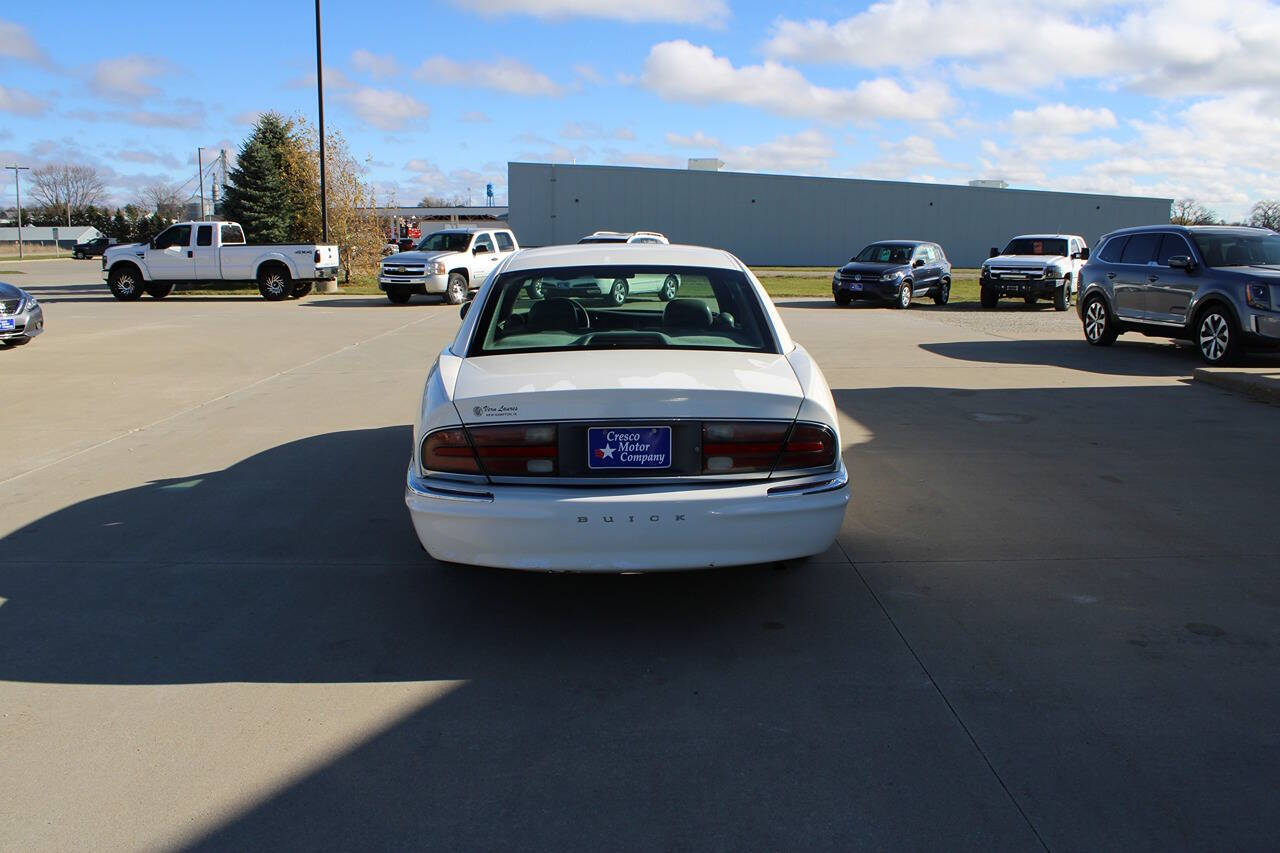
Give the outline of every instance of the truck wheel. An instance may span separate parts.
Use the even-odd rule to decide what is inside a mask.
[[[1083,313],[1083,327],[1086,339],[1089,344],[1097,346],[1108,346],[1114,343],[1119,333],[1114,320],[1109,311],[1104,300],[1101,296],[1092,296],[1085,305]]]
[[[1055,291],[1054,300],[1054,308],[1058,311],[1066,311],[1070,305],[1070,301],[1071,281],[1069,277],[1064,279],[1062,285]]]
[[[946,305],[949,300],[949,293],[951,284],[950,279],[943,278],[936,292],[932,297],[936,305]]]
[[[312,293],[314,286],[314,281],[300,281],[295,282],[290,294],[290,298],[302,298]]]
[[[677,294],[679,286],[679,281],[676,275],[670,273],[665,279],[662,287],[658,294],[661,301],[666,302],[675,298]]]
[[[997,306],[999,298],[994,288],[984,285],[980,288],[980,300],[981,304],[984,309],[991,309]]]
[[[448,281],[444,297],[445,301],[449,304],[454,305],[459,305],[465,302],[468,294],[468,282],[466,277],[462,273],[454,272],[449,275]]]
[[[288,272],[282,267],[278,265],[268,265],[260,270],[258,278],[259,290],[264,299],[271,301],[279,301],[287,298],[292,290],[292,283]]]
[[[386,290],[386,295],[391,304],[402,305],[406,304],[410,301],[412,294],[407,288],[389,287]]]
[[[913,293],[913,284],[909,281],[904,280],[900,286],[896,299],[893,306],[900,309],[906,309],[910,307]]]
[[[626,280],[622,278],[618,278],[614,280],[608,296],[609,302],[616,306],[620,306],[626,303],[628,292],[628,286]]]
[[[834,296],[835,303],[839,306],[848,306],[851,302],[851,295],[846,291],[838,291]]]
[[[173,292],[175,285],[172,281],[162,283],[152,283],[146,287],[146,291],[152,298],[159,299],[164,299]]]
[[[127,301],[133,301],[139,299],[143,293],[141,277],[136,268],[126,265],[115,269],[109,274],[108,285],[112,293],[118,300]]]
[[[1033,305],[1037,303],[1038,297],[1035,295],[1028,295],[1024,297],[1024,302],[1028,305]]]

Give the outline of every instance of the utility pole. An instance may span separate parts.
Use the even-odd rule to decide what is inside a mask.
[[[22,212],[20,190],[19,172],[23,170],[29,170],[29,167],[14,165],[7,165],[5,168],[14,170],[17,213],[18,237],[19,260],[23,260],[24,254],[22,235]]]
[[[328,243],[327,222],[325,137],[322,56],[321,21],[321,5],[320,0],[315,0],[316,51],[317,69],[317,86],[319,129],[319,158],[320,200],[322,232],[322,243]]]

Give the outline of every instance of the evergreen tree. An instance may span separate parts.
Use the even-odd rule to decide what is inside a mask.
[[[291,123],[275,112],[262,115],[250,136],[240,148],[235,168],[229,170],[223,203],[223,212],[226,218],[241,223],[248,243],[283,243],[288,241],[292,224],[296,218],[296,201],[286,181],[286,157],[292,133]]]
[[[114,238],[120,242],[128,242],[131,238],[131,233],[129,225],[122,210],[117,208],[111,221],[110,230],[106,232],[109,236]]]

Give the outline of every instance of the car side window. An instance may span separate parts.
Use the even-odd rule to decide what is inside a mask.
[[[190,243],[191,225],[175,225],[160,234],[155,240],[155,248],[164,249],[171,247],[185,247]]]
[[[1129,239],[1127,235],[1109,239],[1097,254],[1097,258],[1102,261],[1110,263],[1118,263],[1122,255],[1124,249]]]
[[[212,246],[212,225],[200,225],[197,230],[197,246]]]
[[[491,253],[494,251],[493,243],[488,234],[479,234],[476,238],[473,247],[473,249],[484,247],[485,250]]]
[[[511,237],[505,232],[495,232],[495,236],[499,250],[503,252],[512,251],[514,248],[514,243]]]
[[[1145,265],[1153,262],[1161,235],[1154,233],[1139,233],[1131,236],[1121,256],[1121,263],[1128,264]]]
[[[940,245],[934,244],[932,248],[935,256],[935,260],[939,262],[946,262],[946,257]]]
[[[1168,267],[1170,258],[1176,256],[1195,257],[1185,239],[1180,234],[1166,233],[1163,237],[1156,262],[1162,266]]]
[[[241,227],[237,225],[222,225],[220,228],[221,243],[225,245],[232,244],[242,244],[246,241]]]

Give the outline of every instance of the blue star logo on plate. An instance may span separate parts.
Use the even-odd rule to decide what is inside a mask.
[[[592,427],[588,429],[587,457],[589,469],[663,469],[671,467],[671,430],[670,426],[648,427]]]

